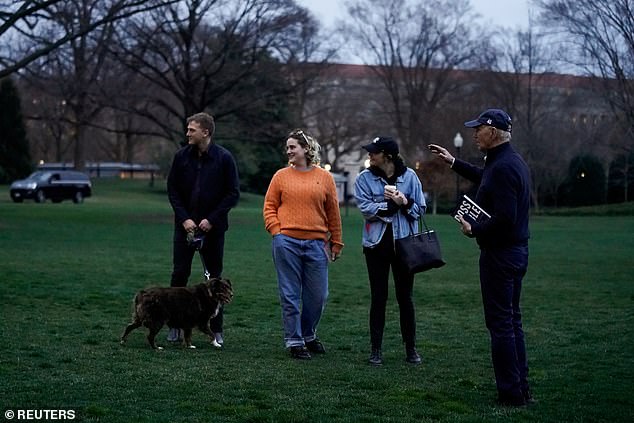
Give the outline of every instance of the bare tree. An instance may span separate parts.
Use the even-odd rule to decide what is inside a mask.
[[[72,39],[48,56],[39,59],[27,69],[26,77],[32,85],[60,100],[65,106],[65,117],[71,129],[74,152],[73,159],[75,168],[83,169],[85,165],[87,147],[92,138],[89,128],[97,119],[106,104],[102,101],[108,66],[108,58],[106,46],[112,42],[116,21],[112,21]],[[56,18],[54,23],[73,33],[82,32],[81,28],[89,27],[110,13],[110,3],[98,0],[68,0],[52,6],[46,11]],[[39,37],[44,37],[47,32],[45,28],[41,27],[42,33]]]
[[[322,159],[330,164],[334,172],[342,172],[346,163],[341,163],[340,158],[345,157],[353,158],[357,157],[361,158],[365,153],[360,147],[370,141],[372,134],[376,135],[383,134],[378,126],[378,120],[368,107],[366,98],[352,97],[349,93],[331,92],[330,95],[321,97],[319,102],[325,100],[329,102],[315,114],[314,127],[324,151]]]
[[[127,18],[136,14],[159,8],[167,4],[174,3],[179,0],[105,0],[100,3],[101,14],[93,20],[82,25],[70,26],[59,22],[57,12],[68,0],[22,0],[0,3],[0,46],[0,78],[11,74],[46,56],[60,47],[78,38],[87,36],[91,32],[102,26]],[[29,40],[28,44],[23,42]]]
[[[98,146],[105,157],[111,160],[133,163],[138,160],[139,155],[147,151],[153,151],[152,157],[145,156],[146,160],[161,155],[164,150],[171,150],[171,146],[158,139],[156,126],[149,120],[128,111],[145,108],[148,104],[148,98],[147,93],[153,88],[147,81],[131,69],[110,57],[110,63],[103,77],[105,82],[101,90],[101,102],[104,106],[99,119],[91,122],[90,125],[108,135],[99,140]]]
[[[563,98],[553,94],[551,84],[553,80],[551,72],[554,60],[544,37],[536,32],[530,18],[528,30],[517,30],[513,37],[499,37],[500,42],[496,46],[497,54],[490,59],[493,64],[493,71],[484,76],[483,82],[487,88],[487,94],[491,95],[495,104],[511,113],[513,117],[513,143],[519,148],[532,171],[532,198],[535,209],[540,210],[540,192],[553,184],[557,186],[562,183],[566,175],[567,160],[572,157],[564,153],[571,150],[571,142],[562,142],[557,135],[557,126],[561,126],[562,116],[559,100]]]
[[[634,3],[629,0],[538,0],[534,2],[542,8],[541,21],[545,27],[553,30],[554,40],[562,46],[562,50],[572,53],[564,56],[568,62],[581,69],[588,75],[598,78],[604,96],[612,108],[617,123],[621,128],[621,133],[613,136],[613,148],[626,158],[624,171],[626,176],[631,164],[627,159],[634,150],[634,68]],[[625,177],[624,194],[627,202],[628,185]]]
[[[367,64],[378,65],[373,68],[390,97],[384,112],[388,113],[406,155],[417,156],[424,153],[421,147],[428,143],[440,132],[435,123],[439,105],[446,101],[449,94],[457,90],[467,81],[451,77],[455,69],[476,67],[488,47],[484,30],[477,25],[477,16],[473,13],[467,0],[433,0],[412,2],[405,0],[356,0],[349,4],[348,11],[352,22],[343,29],[349,33],[363,61]]]
[[[211,111],[218,120],[262,107],[271,98],[290,95],[288,86],[264,83],[260,75],[278,75],[288,71],[281,59],[292,60],[297,57],[295,46],[301,45],[296,39],[307,36],[302,27],[310,32],[313,24],[306,10],[297,6],[293,0],[250,0],[232,1],[210,0],[186,0],[162,10],[131,21],[125,33],[120,33],[114,52],[119,60],[144,79],[151,89],[146,93],[148,101],[145,107],[132,111],[154,123],[163,137],[176,142],[182,141],[185,117],[205,109]]]
[[[387,100],[385,91],[376,89],[376,75],[367,67],[348,65],[334,65],[325,70],[315,82],[307,96],[308,100],[303,108],[304,118],[312,133],[316,134],[323,149],[322,160],[329,163],[335,172],[343,172],[345,166],[358,161],[367,153],[359,148],[370,141],[371,137],[384,134],[385,128],[392,124],[382,111],[381,105]],[[341,157],[351,161],[351,163],[341,163]]]
[[[36,94],[31,87],[25,85],[24,90],[30,101],[24,103],[25,115],[28,121],[28,127],[31,140],[31,148],[35,159],[48,161],[63,162],[67,156],[68,152],[72,153],[72,139],[70,122],[67,116],[66,100],[55,95],[50,95],[38,88]]]

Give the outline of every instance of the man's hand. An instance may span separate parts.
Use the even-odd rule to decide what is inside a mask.
[[[207,219],[203,219],[198,226],[203,232],[208,232],[212,229],[212,225],[210,223]]]
[[[447,163],[451,165],[454,161],[455,160],[453,156],[449,153],[447,149],[436,144],[430,144],[429,143],[428,148],[431,152],[439,157]]]
[[[465,220],[462,216],[460,216],[460,220],[461,230],[463,234],[469,237],[473,237],[472,231],[471,224]]]
[[[196,230],[197,226],[193,220],[192,219],[188,219],[184,221],[182,225],[186,232],[193,232]]]

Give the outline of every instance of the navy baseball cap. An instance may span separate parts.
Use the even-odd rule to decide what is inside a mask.
[[[376,154],[377,153],[383,152],[388,154],[395,155],[399,153],[399,149],[398,145],[394,139],[390,137],[382,137],[380,136],[375,138],[371,143],[362,147],[370,153]]]
[[[498,109],[488,109],[479,115],[477,119],[465,122],[463,126],[474,128],[482,125],[486,125],[494,127],[508,132],[512,132],[512,119],[504,110]]]

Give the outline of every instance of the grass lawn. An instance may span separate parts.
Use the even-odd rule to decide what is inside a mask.
[[[557,422],[629,422],[634,420],[634,264],[634,216],[537,216],[532,219],[531,259],[523,291],[523,308],[532,385],[538,404],[524,409],[497,408],[487,332],[483,320],[477,269],[478,250],[473,240],[465,239],[447,215],[430,216],[427,223],[439,232],[447,266],[417,276],[415,287],[419,350],[425,362],[417,368],[406,364],[399,334],[398,308],[391,291],[384,344],[385,365],[375,369],[366,364],[369,348],[368,324],[369,288],[360,242],[362,220],[355,207],[343,211],[345,247],[343,257],[330,267],[330,300],[318,332],[329,353],[307,362],[291,361],[282,345],[281,314],[268,236],[263,228],[260,197],[246,195],[231,215],[231,228],[227,235],[224,276],[233,280],[235,301],[226,308],[226,348],[215,351],[198,331],[193,334],[196,351],[170,345],[161,353],[150,350],[143,330],[134,331],[124,347],[117,341],[131,314],[131,300],[138,288],[170,284],[172,216],[163,187],[149,188],[146,182],[95,180],[93,196],[80,206],[67,201],[60,204],[11,203],[6,185],[0,200],[0,396],[2,411],[24,409],[74,409],[79,421],[122,422]],[[157,338],[165,346],[165,328]]]

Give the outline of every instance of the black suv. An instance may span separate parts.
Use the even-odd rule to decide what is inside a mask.
[[[92,195],[90,178],[84,173],[76,171],[62,171],[37,171],[33,173],[25,179],[13,182],[10,187],[10,195],[14,202],[21,202],[25,199],[31,198],[40,203],[44,202],[49,198],[55,203],[60,202],[65,199],[72,199],[74,203],[81,203],[85,197]]]

